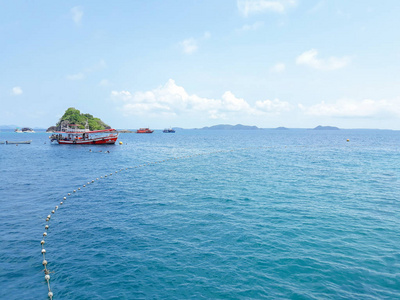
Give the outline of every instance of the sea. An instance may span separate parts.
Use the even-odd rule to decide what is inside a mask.
[[[286,130],[178,130],[174,133],[155,132],[151,134],[121,133],[116,145],[52,145],[46,132],[26,133],[0,132],[0,141],[33,140],[27,145],[0,144],[0,299],[48,299],[49,287],[56,299],[400,299],[400,131],[380,130],[320,130],[290,129]],[[50,277],[49,286],[45,279],[41,241],[46,230],[44,247]]]

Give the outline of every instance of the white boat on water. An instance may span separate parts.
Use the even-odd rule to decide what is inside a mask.
[[[18,128],[16,128],[14,132],[17,133],[23,133],[21,132],[23,131]]]
[[[25,133],[35,133],[35,131],[31,128],[22,128],[22,132]]]

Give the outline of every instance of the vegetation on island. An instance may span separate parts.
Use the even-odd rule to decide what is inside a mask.
[[[70,124],[77,124],[79,129],[84,129],[87,121],[90,130],[102,130],[111,128],[110,126],[104,123],[101,119],[93,117],[93,115],[87,113],[85,114],[81,113],[78,109],[72,107],[67,109],[56,125],[49,128],[48,131],[60,130],[62,122],[66,121]]]

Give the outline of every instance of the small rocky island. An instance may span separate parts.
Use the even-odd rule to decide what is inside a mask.
[[[77,109],[71,107],[66,110],[64,114],[60,119],[55,126],[51,126],[45,131],[48,132],[61,131],[61,123],[65,121],[69,124],[73,124],[78,125],[78,129],[84,129],[87,121],[90,130],[99,130],[110,129],[111,127],[103,122],[101,119],[93,117],[93,115],[87,113],[85,114],[82,113]]]
[[[339,130],[339,128],[338,127],[330,126],[322,126],[320,125],[316,127],[312,130]]]
[[[209,127],[203,127],[202,130],[257,130],[260,129],[256,126],[251,126],[243,125],[239,124],[235,125],[219,124],[221,125],[216,125]]]

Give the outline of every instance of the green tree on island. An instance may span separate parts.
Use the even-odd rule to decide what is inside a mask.
[[[72,107],[66,110],[64,114],[60,119],[58,123],[56,124],[57,128],[60,128],[61,122],[66,121],[70,124],[77,124],[80,129],[84,129],[87,120],[89,127],[90,130],[100,130],[112,128],[110,126],[104,123],[101,119],[93,117],[93,115],[89,114],[82,114],[79,110]]]

